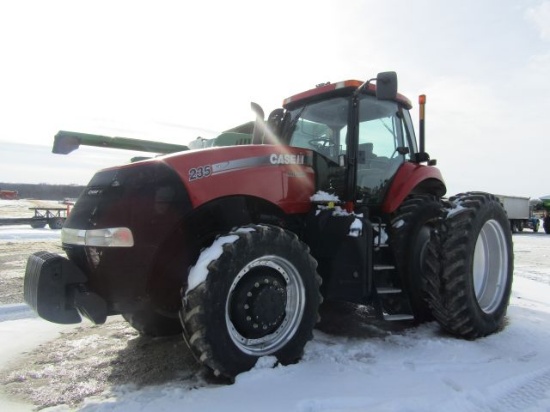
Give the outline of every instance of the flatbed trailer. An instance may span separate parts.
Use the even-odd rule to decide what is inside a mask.
[[[29,225],[33,228],[43,228],[47,225],[52,229],[57,230],[62,228],[69,213],[69,205],[62,207],[31,207],[29,209],[34,211],[34,216],[29,218],[0,218],[0,226],[19,225]]]

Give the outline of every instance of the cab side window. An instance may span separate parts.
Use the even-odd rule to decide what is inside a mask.
[[[368,115],[361,118],[359,125],[359,146],[367,144],[372,147],[372,156],[389,159],[398,157],[397,148],[404,146],[404,127],[401,115],[395,103],[385,102],[377,102],[378,104],[383,103],[386,107],[382,110],[377,110],[376,116],[372,117]]]
[[[410,154],[400,154],[404,151],[398,151],[398,148],[407,147],[403,117],[399,107],[395,102],[377,100],[370,96],[361,99],[359,111],[359,127],[357,182],[360,192],[364,195],[366,203],[373,203],[380,202],[390,179],[394,176],[399,166],[409,158]]]

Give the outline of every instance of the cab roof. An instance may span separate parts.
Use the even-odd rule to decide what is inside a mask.
[[[345,95],[358,88],[365,83],[359,80],[346,80],[341,82],[323,84],[309,90],[299,93],[287,98],[283,102],[283,107],[286,109],[291,109],[308,101],[319,99],[328,95]],[[408,98],[398,93],[396,99],[397,102],[404,105],[408,109],[412,109],[412,103]],[[366,88],[366,93],[373,95],[376,94],[376,84],[369,84]]]

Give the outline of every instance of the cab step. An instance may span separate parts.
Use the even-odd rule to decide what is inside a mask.
[[[398,294],[402,292],[402,289],[398,288],[390,287],[379,287],[376,289],[378,294]]]
[[[390,270],[394,270],[395,268],[395,266],[394,265],[382,264],[376,264],[373,266],[373,270],[376,271]]]
[[[383,316],[384,320],[389,321],[397,321],[414,320],[414,316],[409,314],[391,314],[393,315],[387,314],[383,314]]]

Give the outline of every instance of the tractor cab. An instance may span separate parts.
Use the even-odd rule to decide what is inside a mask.
[[[418,152],[413,126],[409,112],[412,102],[397,93],[397,79],[394,73],[383,73],[378,76],[377,85],[354,80],[319,85],[314,89],[286,98],[283,103],[284,112],[280,109],[271,114],[268,123],[284,144],[308,149],[314,152],[314,167],[317,172],[317,188],[333,193],[343,199],[367,205],[377,205],[382,202],[392,179],[402,164],[413,159],[413,154]]]

